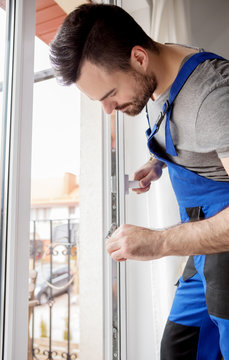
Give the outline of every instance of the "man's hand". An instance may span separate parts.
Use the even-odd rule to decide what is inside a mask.
[[[118,228],[107,241],[106,246],[108,252],[115,261],[124,261],[128,259],[137,260],[154,260],[165,256],[176,255],[186,256],[187,255],[212,254],[222,252],[229,251],[229,207],[209,218],[199,221],[180,224],[164,230],[156,230],[130,225],[123,225]]]
[[[124,261],[128,259],[137,260],[150,260],[159,258],[165,255],[163,252],[163,242],[161,237],[160,239],[160,231],[156,231],[149,229],[132,225],[126,225],[126,224],[119,227],[106,242],[106,248],[108,252],[115,261]]]
[[[134,180],[139,180],[139,184],[140,188],[135,188],[131,190],[135,191],[138,195],[139,194],[146,192],[150,189],[151,181],[153,181],[157,180],[161,177],[162,173],[162,168],[164,165],[164,163],[156,159],[151,159],[153,160],[150,160],[145,164],[138,170],[135,172],[134,176]]]

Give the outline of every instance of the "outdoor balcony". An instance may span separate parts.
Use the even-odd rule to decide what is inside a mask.
[[[32,288],[30,302],[30,315],[28,360],[37,359],[41,360],[46,359],[78,359],[79,351],[79,299],[77,254],[78,244],[78,229],[79,225],[76,219],[63,219],[61,220],[31,220],[30,258],[30,269],[35,273],[34,288]]]

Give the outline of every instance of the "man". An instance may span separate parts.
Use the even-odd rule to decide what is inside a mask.
[[[51,59],[58,78],[66,85],[76,83],[77,87],[90,98],[101,102],[105,112],[109,114],[116,109],[133,116],[139,114],[147,104],[149,114],[148,145],[153,157],[134,175],[140,186],[135,192],[142,193],[149,190],[151,181],[157,180],[162,175],[163,167],[168,166],[170,177],[180,208],[182,224],[163,231],[156,231],[131,225],[124,225],[117,229],[107,242],[107,250],[114,260],[123,261],[127,259],[150,260],[172,255],[190,255],[183,275],[180,279],[173,306],[167,323],[162,341],[161,360],[196,359],[209,360],[220,359],[229,360],[229,252],[229,161],[229,62],[217,56],[184,46],[158,43],[149,38],[135,21],[127,13],[117,6],[88,4],[79,7],[66,18],[51,46]]]

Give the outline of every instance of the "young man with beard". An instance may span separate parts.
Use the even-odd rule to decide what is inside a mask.
[[[135,179],[139,181],[140,189],[135,189],[138,194],[149,190],[151,181],[157,180],[162,175],[163,167],[168,166],[171,181],[179,204],[182,224],[163,231],[157,231],[132,225],[124,225],[118,228],[106,243],[107,250],[114,260],[123,261],[127,259],[144,260],[151,260],[171,255],[190,255],[184,272],[179,282],[175,298],[162,340],[161,353],[161,360],[195,359],[210,360],[220,359],[223,354],[224,360],[229,360],[229,189],[229,62],[214,54],[203,52],[197,49],[179,45],[157,43],[150,39],[132,17],[119,7],[109,5],[87,4],[81,6],[68,15],[51,46],[51,59],[57,76],[66,85],[76,83],[77,87],[90,98],[101,102],[105,112],[109,114],[114,110],[119,110],[132,116],[139,114],[147,104],[149,114],[148,146],[153,156],[144,166],[135,173]]]

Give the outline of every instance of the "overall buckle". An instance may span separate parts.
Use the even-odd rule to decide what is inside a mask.
[[[155,124],[157,128],[157,132],[156,130],[157,133],[163,120],[170,106],[170,105],[168,100],[167,99],[163,106],[164,109],[161,111]]]

